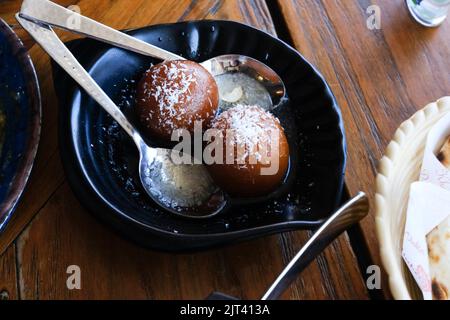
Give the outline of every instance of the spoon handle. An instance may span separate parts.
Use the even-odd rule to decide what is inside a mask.
[[[21,17],[16,13],[16,18],[21,25],[62,68],[100,105],[110,114],[137,143],[140,143],[140,136],[113,101],[109,97],[98,85],[62,42],[49,26],[37,24]]]
[[[319,254],[335,239],[343,232],[351,226],[359,221],[367,215],[369,210],[369,206],[367,196],[362,192],[345,204],[324,223],[315,233],[291,261],[267,291],[261,299],[264,300],[273,300],[278,298],[296,278],[299,273]]]
[[[163,60],[183,60],[184,58],[165,50],[152,45],[102,24],[94,20],[72,11],[47,0],[24,0],[20,12],[21,16],[33,21],[39,22],[64,29],[75,33],[84,35],[125,49],[145,55],[157,58]]]

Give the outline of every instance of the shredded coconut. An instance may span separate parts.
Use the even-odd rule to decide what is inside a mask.
[[[226,135],[232,134],[232,143],[235,147],[239,148],[235,160],[239,164],[246,166],[250,156],[255,157],[258,162],[265,156],[268,156],[269,149],[272,141],[272,134],[279,132],[279,120],[268,112],[257,106],[237,105],[237,106],[227,110],[218,117],[213,124],[214,129],[226,130]]]
[[[180,120],[182,115],[180,113],[179,106],[191,102],[193,98],[190,89],[191,85],[197,81],[195,74],[189,66],[183,63],[176,64],[172,62],[157,65],[149,70],[151,81],[144,84],[144,94],[147,99],[153,98],[159,107],[161,116],[158,117],[159,125],[166,126],[173,126],[174,124],[172,120],[174,118]],[[148,118],[152,118],[151,113]]]

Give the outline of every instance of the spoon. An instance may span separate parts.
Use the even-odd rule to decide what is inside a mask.
[[[367,197],[362,191],[359,194],[345,204],[339,209],[329,218],[322,225],[313,235],[294,257],[261,298],[261,300],[273,300],[278,299],[295,279],[301,271],[305,268],[332,242],[342,233],[365,217],[366,217],[369,211],[369,205]],[[207,298],[213,300],[235,300],[235,298],[219,292],[214,292]]]
[[[221,211],[227,203],[226,196],[213,182],[206,169],[203,165],[175,164],[172,160],[172,150],[166,149],[149,147],[134,127],[126,118],[118,107],[98,85],[67,48],[49,26],[24,19],[18,13],[16,17],[18,21],[53,59],[101,106],[115,119],[134,141],[140,153],[139,168],[139,174],[142,185],[151,198],[162,207],[171,212],[185,217],[200,218],[210,217]],[[192,180],[192,174],[196,176]]]
[[[20,16],[29,20],[57,27],[101,41],[141,54],[164,60],[185,60],[185,58],[150,44],[109,27],[89,18],[54,3],[48,0],[25,0],[22,4]],[[244,74],[260,84],[266,89],[272,101],[272,108],[277,107],[284,99],[286,91],[283,82],[276,72],[263,63],[253,58],[242,55],[229,54],[215,57],[200,63],[208,71],[215,77],[230,73],[240,73]]]

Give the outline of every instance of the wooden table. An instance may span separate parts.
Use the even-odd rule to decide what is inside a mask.
[[[152,24],[197,19],[229,19],[244,22],[274,34],[293,45],[322,72],[334,92],[341,107],[346,127],[349,157],[346,181],[350,195],[362,189],[373,198],[377,162],[398,125],[425,104],[450,93],[450,22],[446,21],[439,29],[425,29],[411,20],[403,1],[381,0],[277,0],[194,0],[58,0],[62,5],[78,5],[82,13],[118,29],[133,28]],[[92,218],[75,198],[67,183],[60,161],[57,139],[57,104],[50,72],[49,58],[15,22],[13,15],[20,7],[20,0],[1,0],[0,17],[13,25],[29,49],[39,77],[43,100],[43,128],[40,146],[31,179],[18,209],[7,230],[0,238],[0,296],[16,299],[204,299],[211,291],[218,290],[244,298],[257,299],[311,234],[300,231],[277,235],[221,249],[195,254],[177,255],[154,252],[142,249],[121,238]],[[374,228],[373,212],[360,226],[342,236],[305,270],[283,298],[288,299],[361,299],[389,297],[386,279],[384,275],[382,290],[366,290],[366,266],[381,263]],[[74,263],[82,269],[82,290],[68,290],[66,286],[66,268]],[[365,25],[369,15],[365,10],[374,3],[381,8],[381,30],[371,30]],[[73,34],[58,32],[64,40],[73,39]]]

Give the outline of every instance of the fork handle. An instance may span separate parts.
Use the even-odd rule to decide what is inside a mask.
[[[274,300],[280,297],[280,296],[296,278],[301,271],[334,240],[342,233],[365,217],[369,211],[369,205],[367,197],[364,193],[360,192],[359,194],[345,204],[326,221],[314,234],[290,262],[260,300]]]
[[[50,1],[46,0],[24,0],[21,8],[20,15],[30,20],[46,24],[57,27],[101,41],[141,54],[157,58],[163,60],[185,60],[182,57],[123,33],[89,18],[65,8]],[[72,26],[70,21],[78,21],[79,24]]]

